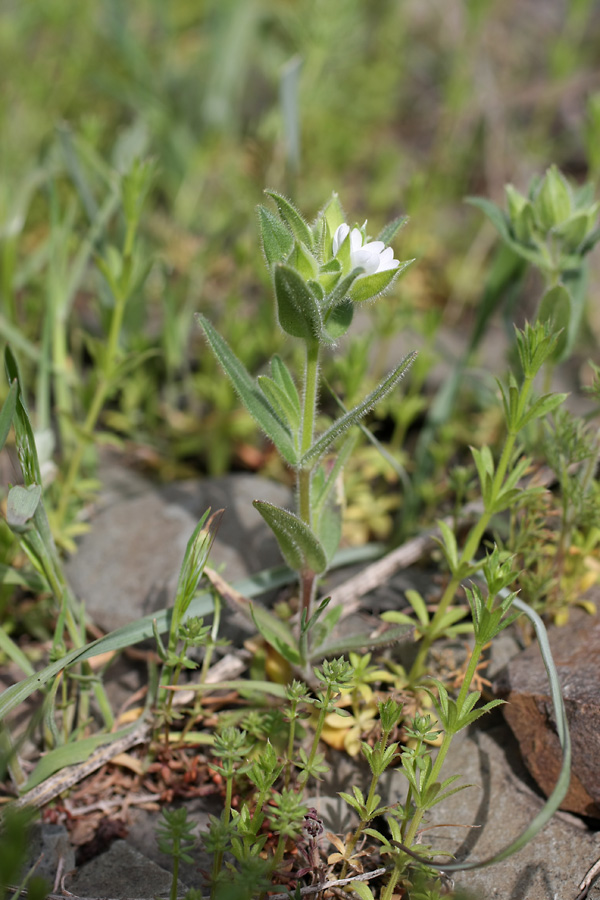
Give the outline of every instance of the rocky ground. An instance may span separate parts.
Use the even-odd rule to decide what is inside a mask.
[[[138,476],[112,462],[101,474],[106,487],[94,516],[93,531],[82,540],[80,550],[69,564],[69,575],[77,594],[85,599],[87,610],[100,627],[108,631],[168,604],[188,537],[206,506],[227,508],[214,546],[212,566],[224,565],[226,576],[232,582],[280,561],[277,548],[251,503],[256,496],[279,504],[288,502],[286,489],[252,476],[229,476],[209,482],[188,482],[157,489]],[[432,824],[446,826],[437,830],[436,843],[462,860],[483,860],[496,853],[525,828],[543,804],[543,798],[523,764],[518,744],[500,712],[494,712],[478,727],[456,741],[444,773],[461,772],[470,787],[434,808]],[[34,858],[44,851],[43,870],[52,882],[58,869],[71,873],[65,882],[69,892],[81,898],[149,898],[169,891],[168,859],[159,853],[155,836],[157,806],[144,809],[132,798],[127,812],[106,817],[117,822],[104,844],[107,850],[78,865],[64,825],[47,823],[38,828]],[[514,857],[492,867],[457,875],[455,882],[473,892],[475,897],[508,900],[575,900],[581,896],[578,885],[600,854],[599,821],[560,811],[537,838]],[[337,791],[367,781],[362,766],[345,755],[330,752],[337,781],[327,781],[313,800],[331,830],[344,830]],[[117,707],[139,686],[143,673],[120,663],[110,684]],[[388,605],[410,584],[410,573],[399,572],[376,594],[369,597],[369,610]],[[209,796],[186,801],[191,815],[202,831],[209,814],[219,812],[218,798]],[[206,859],[199,850],[193,863],[182,866],[181,886],[201,886]],[[499,644],[494,662],[497,673],[503,663],[520,650],[510,636]],[[404,781],[394,772],[385,783],[389,798],[401,797]],[[83,821],[90,812],[70,804],[70,817]],[[598,745],[598,731],[590,734],[590,749]],[[237,626],[240,640],[245,636],[242,621]],[[600,896],[600,890],[592,887],[588,897]],[[597,772],[596,753],[590,770]],[[540,665],[530,659],[526,669]]]

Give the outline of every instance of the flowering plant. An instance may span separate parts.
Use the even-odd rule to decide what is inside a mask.
[[[483,210],[498,232],[504,244],[525,264],[530,264],[540,272],[545,282],[545,289],[538,306],[537,321],[549,323],[558,335],[552,360],[553,364],[567,359],[573,351],[585,309],[587,277],[584,259],[600,239],[600,229],[597,222],[600,205],[594,198],[594,187],[591,183],[574,188],[554,164],[541,179],[537,175],[531,181],[527,195],[523,195],[509,183],[505,188],[508,211],[503,210],[487,198],[469,198],[470,202]]]
[[[354,443],[348,431],[383,397],[396,387],[412,362],[414,354],[406,356],[361,403],[339,417],[320,436],[315,434],[320,356],[324,347],[333,345],[350,328],[356,303],[372,299],[386,291],[412,261],[397,261],[389,243],[406,220],[399,217],[384,229],[374,242],[367,237],[366,226],[349,228],[336,193],[310,226],[290,202],[275,192],[267,191],[277,206],[277,215],[262,205],[258,210],[264,255],[273,280],[278,322],[284,332],[304,343],[305,364],[300,387],[283,361],[274,355],[269,373],[254,380],[204,315],[198,317],[211,347],[237,391],[243,404],[297,476],[297,509],[293,512],[259,500],[253,503],[273,531],[287,564],[298,572],[302,609],[298,643],[276,635],[275,628],[256,621],[262,632],[294,664],[306,663],[308,632],[316,620],[312,610],[317,577],[327,570],[337,549],[341,532],[341,507],[336,486]],[[323,459],[337,447],[336,459],[324,467]]]

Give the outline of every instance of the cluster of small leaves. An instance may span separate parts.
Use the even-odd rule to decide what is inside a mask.
[[[556,166],[551,166],[543,178],[534,178],[525,197],[511,185],[506,186],[508,213],[502,210],[489,200],[482,198],[470,198],[470,202],[478,206],[484,211],[498,231],[504,243],[514,253],[538,269],[545,277],[547,288],[539,304],[537,316],[539,321],[551,324],[556,332],[560,332],[553,355],[553,362],[560,362],[572,353],[585,305],[585,280],[582,276],[585,258],[600,238],[600,230],[596,222],[600,205],[594,199],[594,187],[591,183],[579,188],[573,188]]]
[[[518,556],[523,571],[519,579],[525,595],[535,608],[544,609],[559,622],[568,616],[568,607],[574,603],[581,603],[591,610],[582,596],[595,581],[593,557],[597,555],[600,541],[600,519],[598,501],[600,486],[595,474],[600,450],[596,433],[586,422],[565,410],[559,410],[543,422],[541,447],[546,461],[557,476],[558,489],[539,498],[524,495],[518,509],[512,511],[511,547]]]
[[[346,238],[335,257],[332,251],[332,239],[337,228],[345,222],[345,216],[335,193],[311,227],[289,201],[276,192],[266,191],[277,205],[278,217],[264,206],[259,206],[258,212],[264,253],[267,264],[273,274],[279,322],[283,330],[294,337],[326,344],[333,343],[346,332],[351,323],[354,309],[353,304],[376,296],[389,287],[392,282],[413,260],[406,261],[396,269],[366,276],[360,267],[350,269],[350,240]],[[399,218],[389,225],[377,238],[387,245],[405,222],[406,218]]]
[[[504,212],[492,203],[478,198],[470,198],[470,202],[481,207],[493,223],[506,243],[518,254],[541,269],[557,269],[562,272],[579,266],[581,258],[591,250],[600,238],[600,230],[596,227],[599,205],[594,199],[594,185],[590,184],[574,189],[554,164],[548,170],[543,178],[535,177],[532,181],[527,196],[522,194],[509,184],[505,187],[508,212]]]

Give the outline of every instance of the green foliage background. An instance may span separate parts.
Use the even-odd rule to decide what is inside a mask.
[[[427,337],[440,322],[463,323],[480,296],[483,267],[496,236],[476,211],[461,205],[466,193],[500,199],[505,181],[524,189],[531,174],[554,162],[576,179],[599,174],[600,96],[594,74],[600,53],[595,4],[582,0],[565,5],[511,0],[368,0],[170,0],[103,0],[73,4],[67,0],[50,0],[42,4],[4,3],[0,12],[0,333],[10,339],[13,325],[30,344],[23,360],[27,385],[34,385],[47,295],[64,287],[64,273],[88,229],[90,214],[102,203],[112,168],[122,171],[134,156],[154,156],[158,169],[143,217],[143,241],[152,269],[143,290],[128,305],[122,340],[130,352],[157,351],[117,393],[102,421],[113,433],[153,448],[152,464],[167,478],[191,466],[217,473],[250,458],[242,448],[256,444],[253,429],[202,344],[192,313],[206,312],[254,372],[274,349],[286,354],[284,339],[273,330],[268,279],[258,252],[254,208],[266,186],[286,192],[310,216],[335,188],[352,218],[370,216],[373,232],[394,215],[407,212],[413,220],[400,239],[402,256],[421,259],[399,289],[392,313],[375,314],[372,341],[410,326]],[[81,279],[65,330],[70,364],[79,373],[88,365],[84,335],[101,336],[108,306],[97,275],[89,265]],[[118,225],[112,216],[101,240],[113,240]]]

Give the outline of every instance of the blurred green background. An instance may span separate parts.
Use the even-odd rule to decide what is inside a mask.
[[[409,334],[407,347],[422,350],[403,404],[381,410],[382,435],[410,469],[401,449],[405,435],[428,403],[422,389],[442,327],[468,332],[497,235],[477,210],[462,203],[465,194],[479,194],[501,201],[505,181],[524,189],[532,175],[555,161],[574,181],[597,180],[600,169],[600,12],[593,0],[542,3],[534,0],[132,0],[47,0],[43,4],[4,0],[0,10],[0,334],[17,352],[41,431],[62,411],[40,361],[54,337],[66,347],[64,373],[74,399],[69,415],[81,418],[89,400],[92,339],[102,339],[111,302],[93,259],[119,233],[119,210],[108,203],[115,172],[125,171],[135,157],[154,157],[157,171],[143,212],[140,239],[149,272],[128,305],[120,341],[125,351],[148,356],[111,397],[101,421],[103,428],[161,479],[199,471],[217,474],[240,467],[282,474],[205,348],[192,316],[203,309],[254,373],[275,350],[289,352],[274,323],[271,291],[258,243],[254,209],[266,186],[285,192],[310,217],[336,189],[351,221],[369,219],[372,234],[394,215],[407,212],[412,219],[397,241],[396,255],[418,259],[389,300],[358,322],[344,348],[348,356],[325,372],[351,401],[379,374],[369,360],[383,358],[395,335]],[[66,290],[71,299],[59,316],[47,313]],[[374,478],[382,467],[365,453],[361,465]],[[440,465],[452,451],[440,449]],[[77,257],[87,241],[89,254]]]

